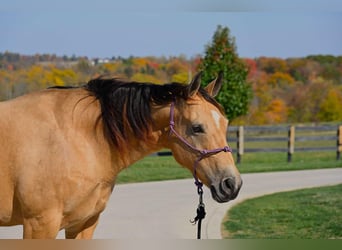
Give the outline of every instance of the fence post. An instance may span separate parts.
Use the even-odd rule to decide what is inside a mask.
[[[340,125],[337,130],[337,153],[336,160],[340,160],[340,154],[342,151],[342,125]]]
[[[294,127],[293,125],[289,127],[288,136],[288,151],[287,162],[291,162],[292,160],[292,154],[294,153],[295,139],[295,125]]]
[[[243,126],[239,126],[237,132],[237,163],[239,163],[241,162],[241,158],[244,152],[244,130]]]

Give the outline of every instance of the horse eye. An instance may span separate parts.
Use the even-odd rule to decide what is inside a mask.
[[[204,130],[202,126],[203,125],[197,124],[193,125],[192,126],[192,131],[194,134],[203,133],[204,133]]]

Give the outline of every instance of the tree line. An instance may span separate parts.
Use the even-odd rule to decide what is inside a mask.
[[[342,56],[320,55],[312,55],[301,58],[290,58],[286,59],[265,57],[253,58],[240,58],[239,62],[246,68],[246,80],[251,92],[250,101],[248,105],[246,115],[240,116],[233,120],[233,124],[243,124],[254,125],[287,123],[310,122],[342,121]],[[24,55],[7,51],[0,53],[0,100],[4,101],[29,92],[44,89],[50,86],[58,85],[62,86],[67,85],[79,86],[84,84],[90,79],[99,75],[106,74],[129,79],[135,81],[153,82],[159,84],[167,82],[178,82],[187,83],[192,76],[203,67],[203,62],[205,58],[200,55],[189,58],[185,56],[165,57],[136,57],[132,56],[127,58],[113,57],[105,59],[90,59],[86,57],[69,56],[58,56],[51,54]],[[227,99],[235,97],[227,95]],[[231,86],[231,90],[237,86]],[[230,91],[229,87],[226,91]]]

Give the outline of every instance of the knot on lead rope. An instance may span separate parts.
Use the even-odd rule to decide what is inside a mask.
[[[194,183],[198,188],[202,188],[203,187],[203,183],[201,182],[196,178]]]
[[[196,225],[197,222],[202,220],[204,219],[206,214],[205,209],[205,205],[202,203],[201,202],[198,206],[197,211],[196,210],[197,214],[196,217],[192,220],[189,221],[194,225]]]
[[[203,189],[202,186],[203,188],[203,183],[201,182],[197,179],[195,180],[195,184],[197,187],[197,192],[200,196],[200,202],[202,202]]]
[[[197,191],[199,196],[199,204],[196,211],[197,212],[196,217],[192,220],[189,221],[194,225],[198,224],[197,225],[197,239],[201,239],[201,227],[202,221],[205,217],[206,213],[205,210],[205,206],[203,202],[203,188],[202,190],[203,183],[201,183],[196,177],[195,183],[197,187]]]

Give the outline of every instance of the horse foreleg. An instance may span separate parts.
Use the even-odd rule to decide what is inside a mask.
[[[24,218],[23,227],[23,238],[26,239],[55,239],[60,229],[61,220],[61,216],[56,215],[56,213],[44,213],[44,214],[32,217],[26,218]]]
[[[97,214],[89,219],[87,222],[77,227],[74,227],[69,229],[65,229],[65,235],[66,239],[92,239],[93,235],[93,234],[98,223],[99,218],[99,214]]]

